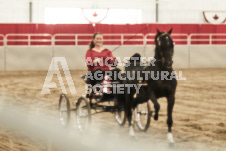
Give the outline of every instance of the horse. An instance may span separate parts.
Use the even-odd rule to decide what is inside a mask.
[[[160,109],[160,105],[157,100],[162,97],[166,97],[168,105],[167,108],[167,117],[168,133],[167,138],[170,144],[174,145],[174,141],[171,128],[173,124],[172,114],[175,101],[175,95],[177,84],[176,78],[170,78],[175,77],[175,73],[172,68],[173,60],[172,61],[174,50],[174,44],[172,38],[170,37],[172,30],[171,28],[168,32],[160,32],[157,28],[157,33],[155,37],[155,50],[154,61],[155,59],[154,65],[149,64],[146,66],[141,66],[140,54],[133,55],[128,62],[126,68],[125,66],[126,79],[123,83],[130,84],[137,84],[141,82],[146,84],[146,87],[140,89],[139,93],[136,92],[135,89],[130,87],[130,93],[125,93],[124,102],[125,113],[129,123],[130,133],[130,137],[136,138],[133,127],[133,122],[132,118],[133,112],[137,105],[150,100],[153,102],[155,111],[154,120],[158,121],[158,113]],[[139,79],[129,80],[128,76],[133,74],[138,73],[139,70],[140,75],[143,79]],[[158,73],[164,73],[165,78],[160,77],[156,79],[156,76],[161,75]],[[146,79],[142,71],[146,71],[149,73]]]

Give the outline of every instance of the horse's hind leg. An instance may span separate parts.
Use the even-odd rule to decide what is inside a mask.
[[[158,120],[158,113],[160,109],[160,106],[158,102],[157,103],[157,98],[155,96],[153,92],[152,92],[150,96],[150,100],[153,102],[155,110],[154,120]]]
[[[128,119],[129,123],[129,130],[130,128],[129,132],[130,136],[134,139],[136,139],[136,136],[134,130],[134,122],[132,116],[133,118],[133,114],[132,107],[129,112],[130,112],[129,115]]]
[[[136,139],[134,138],[136,138],[134,130],[134,126],[133,123],[134,125],[133,121],[132,117],[133,117],[132,105],[132,101],[133,101],[131,98],[129,94],[127,94],[126,97],[126,102],[127,102],[125,106],[126,115],[128,120],[129,126],[129,134],[131,137],[132,138]]]
[[[169,96],[171,97],[167,97],[167,104],[168,102],[167,111],[167,117],[168,115],[167,119],[168,131],[168,139],[169,143],[174,144],[173,136],[172,133],[171,128],[173,124],[172,115],[174,105],[175,99],[175,97],[173,96]]]

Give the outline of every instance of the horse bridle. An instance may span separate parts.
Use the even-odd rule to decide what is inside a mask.
[[[159,47],[159,49],[160,51],[159,51],[161,59],[156,59],[157,63],[158,61],[162,63],[163,67],[165,62],[165,57],[164,59],[163,54],[161,50],[160,49]],[[163,33],[159,36],[158,36],[156,40],[157,42],[158,48],[161,44],[160,39],[161,37],[166,35],[170,35],[171,34],[165,32]],[[173,67],[171,66],[166,66],[167,69],[171,69]]]
[[[160,38],[165,35],[169,35],[170,34],[163,32],[165,33],[163,33],[159,36],[157,38],[158,43],[159,42],[159,38]]]

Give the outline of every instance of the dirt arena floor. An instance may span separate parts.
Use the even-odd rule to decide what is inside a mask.
[[[174,122],[173,129],[174,138],[177,145],[174,150],[182,151],[186,150],[199,151],[226,151],[226,69],[178,69],[175,71],[182,71],[183,75],[187,79],[184,81],[178,81],[178,85],[176,93],[176,100],[173,115]],[[52,81],[57,83],[57,89],[52,89],[50,95],[41,95],[40,93],[46,77],[47,71],[33,72],[35,71],[19,72],[11,72],[0,72],[0,87],[1,101],[4,101],[7,105],[12,105],[18,109],[25,110],[27,114],[41,115],[47,115],[54,120],[59,121],[58,104],[59,97],[61,93],[61,88],[56,75],[54,76]],[[8,128],[0,123],[0,151],[45,151],[49,150],[48,145],[44,143],[23,135],[23,133]],[[167,131],[166,118],[166,99],[163,98],[158,100],[161,106],[159,121],[152,120],[149,130],[146,133],[140,132],[135,128],[138,139],[138,141],[133,144],[141,144],[141,142],[146,144],[155,143],[167,143],[166,138]],[[123,127],[119,127],[115,121],[113,114],[109,113],[94,115],[92,122],[93,125],[103,131],[110,135],[114,135],[115,138],[128,135],[129,130],[127,124]],[[68,97],[71,102],[83,94],[85,89],[84,82],[80,79],[80,75],[84,74],[86,71],[71,71],[77,93],[75,96],[71,95],[67,85],[65,77],[63,78],[68,93]],[[151,149],[152,150],[151,146],[145,145]]]

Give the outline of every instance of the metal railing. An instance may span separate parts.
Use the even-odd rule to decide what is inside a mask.
[[[188,44],[192,45],[193,44],[207,44],[211,45],[216,44],[226,44],[226,34],[190,34],[188,38],[189,42]]]
[[[58,45],[67,46],[73,46],[86,45],[90,42],[92,38],[92,34],[53,34],[55,35],[47,34],[7,34],[4,36],[5,35],[0,35],[0,46],[35,46],[44,45],[48,46],[52,45],[53,46]],[[171,36],[175,43],[175,44],[180,45],[196,45],[203,44],[205,45],[226,44],[226,34],[192,34],[188,35],[188,34],[179,33],[177,34],[172,34]],[[146,34],[139,33],[137,34],[103,34],[104,41],[104,45],[153,45],[154,43],[154,39],[155,35],[154,33],[150,33]]]
[[[188,44],[188,36],[189,38],[188,34],[184,34],[183,33],[179,34],[171,34],[171,36],[173,40],[176,44]],[[145,41],[144,39],[145,43],[146,44],[154,44],[154,39],[156,34],[150,33],[149,33],[145,35]]]
[[[77,39],[78,35],[76,34],[54,34],[52,40],[53,38],[53,45],[57,45],[57,43],[61,42],[62,44],[62,42],[66,43],[70,43],[74,42],[75,44],[74,45],[76,46],[78,42],[78,37]],[[67,38],[67,37],[71,37],[72,38]]]
[[[4,35],[0,34],[0,46],[4,46]]]
[[[5,46],[12,45],[25,45],[29,46],[34,45],[52,45],[52,35],[50,34],[6,34],[6,35],[4,39],[4,44]]]
[[[54,35],[53,36],[53,44],[57,45],[61,45],[63,43],[64,43],[63,45],[67,45],[67,43],[77,46],[78,45],[86,45],[91,41],[93,34],[56,34]],[[144,35],[142,34],[103,34],[104,44],[113,44],[111,45],[118,44],[125,45],[129,42],[131,42],[135,43],[139,42],[140,46],[142,44],[144,44]],[[137,38],[134,38],[135,37]]]

